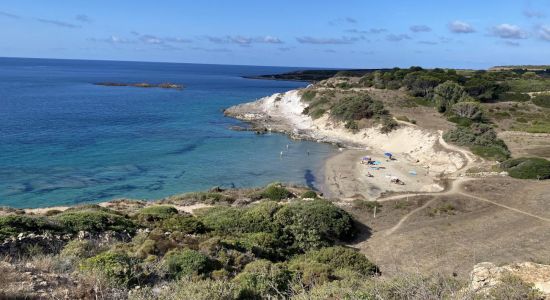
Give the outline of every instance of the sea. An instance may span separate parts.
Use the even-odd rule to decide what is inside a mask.
[[[258,135],[253,132],[231,130],[230,126],[244,126],[243,122],[223,116],[223,109],[239,103],[247,102],[279,92],[303,87],[308,83],[300,82],[247,79],[242,77],[292,71],[298,68],[171,63],[0,58],[0,205],[18,208],[58,206],[100,202],[120,198],[151,200],[192,191],[203,191],[216,186],[223,188],[260,187],[275,181],[317,187],[325,159],[336,151],[328,144],[293,140],[282,134],[273,133]],[[169,82],[185,85],[183,90],[154,88],[99,86],[98,82],[140,83],[155,83]]]

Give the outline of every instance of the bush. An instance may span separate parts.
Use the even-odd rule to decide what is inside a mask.
[[[536,95],[532,100],[533,103],[538,106],[546,108],[550,108],[550,94],[542,94],[540,95]]]
[[[447,81],[437,86],[434,90],[434,97],[433,99],[439,112],[444,112],[450,109],[452,105],[459,102],[466,101],[471,99],[463,87],[456,83],[451,81]]]
[[[206,229],[203,223],[197,218],[191,215],[175,215],[171,217],[162,221],[160,226],[163,230],[168,231],[176,231],[181,232],[187,234],[197,234],[204,233]]]
[[[258,260],[248,264],[241,273],[234,278],[234,280],[240,287],[239,299],[264,299],[285,297],[289,291],[289,283],[291,279],[291,273],[281,264],[275,264],[266,260]]]
[[[169,276],[179,278],[184,276],[205,275],[213,269],[213,262],[209,258],[209,257],[197,251],[189,249],[183,249],[181,250],[173,250],[167,253],[164,258],[164,264],[169,275]]]
[[[466,118],[470,120],[479,121],[483,118],[483,113],[480,104],[476,102],[460,102],[453,105],[452,104],[451,110],[454,114],[462,118]]]
[[[274,220],[282,229],[285,234],[291,237],[293,241],[293,247],[300,250],[307,250],[313,248],[318,248],[331,245],[337,241],[349,241],[355,236],[356,230],[352,218],[348,213],[329,202],[324,200],[314,200],[312,201],[299,201],[284,206],[274,215]]]
[[[305,192],[301,195],[301,198],[311,198],[315,199],[319,197],[318,196],[316,192],[312,190],[309,190]]]
[[[238,287],[235,283],[225,281],[208,279],[204,280],[195,280],[187,278],[183,278],[176,281],[172,281],[163,286],[161,289],[149,287],[143,287],[139,289],[132,290],[129,299],[136,300],[147,300],[156,299],[160,300],[173,299],[213,300],[230,300],[237,299]]]
[[[470,147],[470,149],[474,154],[487,159],[491,159],[497,161],[503,161],[509,158],[511,153],[507,150],[497,145],[493,146],[481,146],[475,145]]]
[[[313,90],[303,90],[303,92],[301,94],[302,99],[307,102],[311,101],[316,96],[317,92]]]
[[[488,159],[504,160],[510,157],[510,153],[505,143],[500,139],[498,139],[496,133],[489,124],[478,123],[474,123],[468,127],[459,127],[449,131],[444,134],[443,137],[446,141],[462,146],[468,146],[476,154]]]
[[[296,260],[304,260],[307,262],[315,262],[328,265],[332,269],[348,269],[363,275],[367,275],[368,276],[377,274],[380,270],[362,254],[353,249],[340,246],[334,247],[322,248],[318,250],[310,251],[300,257],[297,257]]]
[[[104,276],[112,283],[116,285],[127,286],[134,284],[139,280],[139,268],[137,259],[129,257],[128,255],[122,252],[107,251],[87,259],[82,262],[80,266],[80,270],[100,274]]]
[[[281,206],[277,202],[273,201],[262,201],[246,209],[241,218],[242,222],[241,221],[242,232],[272,232],[276,230],[275,225],[273,222],[273,217],[275,213],[279,210]]]
[[[326,110],[321,108],[317,109],[316,109],[311,112],[310,115],[313,119],[317,119],[321,117],[325,114]]]
[[[504,101],[519,102],[525,102],[531,100],[531,97],[528,95],[530,94],[520,93],[509,92],[507,93],[503,93],[499,95],[498,100],[499,101],[506,102]]]
[[[388,111],[384,109],[382,102],[373,100],[370,96],[366,95],[364,96],[348,97],[341,100],[337,103],[331,108],[331,115],[338,120],[346,122],[347,121],[366,119],[371,118],[375,116],[379,116],[388,115]]]
[[[11,236],[15,236],[21,233],[34,233],[39,234],[47,232],[58,232],[62,230],[58,223],[53,222],[47,218],[41,217],[33,217],[22,215],[9,215],[5,216],[0,216],[0,239],[2,240]]]
[[[178,210],[172,206],[160,205],[155,205],[153,206],[145,207],[137,212],[136,217],[141,223],[151,223],[156,222],[170,218],[174,215],[178,214]]]
[[[512,159],[502,162],[500,166],[509,173],[511,177],[523,179],[550,179],[550,161],[543,158],[515,158],[517,159]]]
[[[276,201],[283,200],[289,198],[290,198],[294,195],[292,193],[283,187],[279,184],[270,184],[261,194],[262,198],[265,198]]]
[[[344,126],[345,128],[350,130],[354,132],[358,130],[359,128],[357,122],[353,120],[349,120],[351,121],[347,121]]]
[[[87,240],[72,240],[67,243],[60,253],[61,256],[68,257],[83,258],[87,258],[95,255],[96,249],[97,248],[91,241]]]
[[[283,258],[287,255],[289,251],[285,248],[284,240],[275,233],[265,232],[258,232],[254,233],[247,233],[238,238],[237,245],[254,254],[255,257],[263,258],[271,260],[279,260]]]
[[[381,132],[385,134],[390,132],[399,127],[399,125],[397,121],[390,117],[387,117],[383,119],[382,126],[380,129]]]
[[[85,231],[93,233],[98,233],[106,231],[125,232],[134,232],[137,226],[129,219],[120,215],[104,211],[82,210],[83,211],[78,210],[76,211],[67,211],[55,216],[54,219],[61,223],[68,231],[75,233],[81,231]]]
[[[241,220],[244,210],[232,207],[227,207],[218,206],[209,208],[199,212],[199,218],[206,227],[208,229],[215,231],[220,234],[225,234],[238,233],[242,232],[241,224]]]

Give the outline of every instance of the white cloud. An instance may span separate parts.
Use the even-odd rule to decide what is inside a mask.
[[[475,31],[475,29],[469,24],[463,21],[456,20],[448,24],[448,26],[449,30],[454,33],[459,33],[463,34],[476,32]]]
[[[538,31],[539,37],[544,40],[550,42],[550,26],[546,25],[542,26],[541,25]]]
[[[323,38],[307,36],[302,36],[304,37],[297,37],[296,39],[299,43],[306,44],[328,45],[352,44],[360,40],[358,39],[360,38],[350,37],[344,37],[346,36],[335,38]]]
[[[524,39],[528,37],[528,36],[527,32],[523,31],[520,27],[516,25],[506,24],[499,24],[501,25],[494,26],[491,30],[491,34],[500,38],[505,39]]]
[[[268,35],[264,36],[254,37],[250,37],[239,35],[235,36],[222,36],[224,37],[208,36],[206,37],[210,42],[220,44],[237,44],[243,46],[248,46],[254,43],[275,44],[282,44],[283,41],[276,37]]]
[[[428,26],[424,25],[414,25],[409,28],[411,31],[416,33],[421,32],[429,32],[433,30]]]
[[[409,35],[405,34],[390,34],[386,36],[386,40],[393,42],[397,42],[405,40],[409,40],[412,39]]]

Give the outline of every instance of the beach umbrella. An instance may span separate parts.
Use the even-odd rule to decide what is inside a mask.
[[[384,155],[389,157],[393,156],[393,154],[389,152],[385,152]]]
[[[365,156],[361,159],[366,160],[370,160],[371,159],[370,156]]]

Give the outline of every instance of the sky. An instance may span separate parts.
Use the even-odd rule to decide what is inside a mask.
[[[550,64],[550,0],[465,0],[459,1],[425,0],[378,1],[362,0],[334,1],[314,0],[293,0],[261,1],[255,0],[209,1],[159,0],[155,1],[129,0],[47,0],[0,0],[0,57],[24,57],[201,63],[307,67],[354,68],[403,67],[415,65],[426,67],[485,68],[497,65],[524,64]]]

